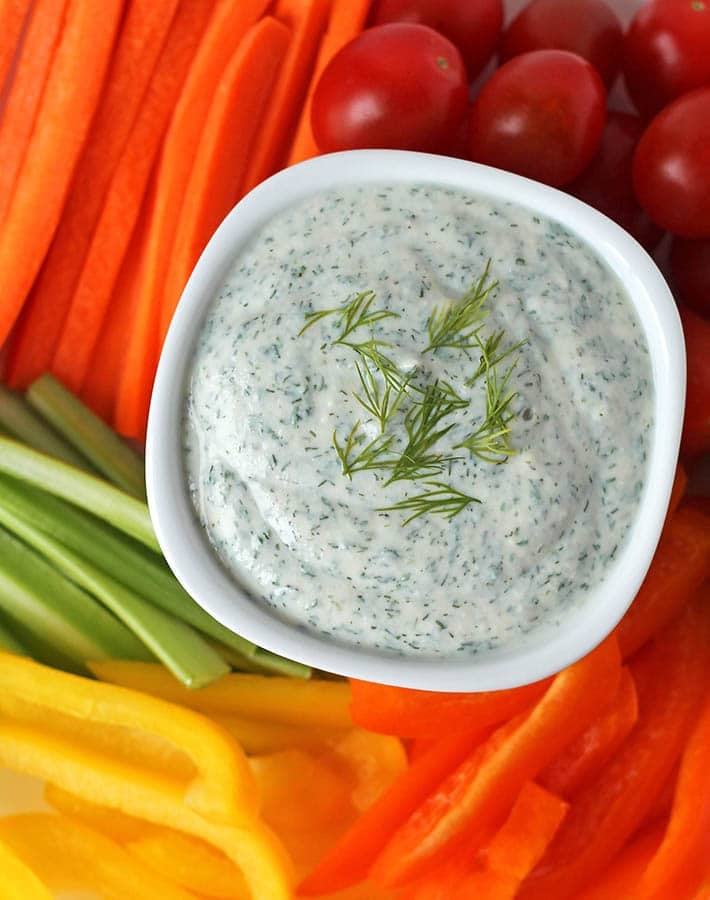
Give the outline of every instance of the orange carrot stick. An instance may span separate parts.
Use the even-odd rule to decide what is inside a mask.
[[[42,96],[62,30],[68,0],[37,0],[31,12],[25,37],[18,58],[14,75],[0,123],[0,222],[4,217],[11,202],[18,174],[27,150]]]
[[[0,98],[1,100],[7,78],[14,61],[21,39],[29,4],[26,0],[0,0],[0,22],[2,22],[2,30],[0,34]]]
[[[119,376],[139,295],[136,288],[139,271],[154,199],[155,178],[148,189],[137,225],[132,236],[93,355],[88,376],[82,388],[81,397],[93,411],[108,423],[113,422]]]
[[[311,102],[314,91],[321,74],[330,61],[345,45],[359,34],[364,27],[372,0],[334,0],[327,29],[320,46],[315,67],[288,159],[288,166],[318,155],[319,151],[312,133],[311,124]]]
[[[122,373],[117,404],[116,417],[119,429],[128,434],[143,432],[146,422],[136,424],[136,405],[129,398],[146,393],[145,382],[149,381],[158,351],[158,306],[167,273],[170,254],[189,178],[214,94],[232,54],[246,32],[261,15],[267,5],[267,0],[224,0],[215,10],[198,48],[175,109],[164,143],[157,172],[156,200],[147,240],[146,258],[139,277],[139,291],[145,302],[138,306]]]
[[[325,26],[331,0],[278,0],[274,14],[292,29],[293,38],[272,97],[269,108],[251,155],[250,163],[243,184],[243,191],[246,193],[277,170],[286,159],[287,152],[313,69],[317,48]]]
[[[178,0],[132,0],[127,11],[107,78],[106,88],[99,104],[87,142],[77,167],[59,227],[28,301],[13,339],[6,376],[14,387],[25,387],[49,368],[67,311],[70,305],[110,183],[137,117],[156,63],[175,13]]]
[[[167,276],[161,312],[161,340],[163,339],[178,300],[191,271],[209,238],[237,200],[253,141],[257,133],[261,117],[289,41],[289,28],[270,15],[254,26],[241,43],[225,71],[213,100],[184,198]]]
[[[78,390],[84,381],[112,292],[143,201],[149,176],[163,137],[211,12],[213,3],[206,0],[182,0],[134,126],[111,181],[53,358],[52,370],[69,389]]]
[[[53,60],[31,138],[0,235],[0,269],[3,273],[3,289],[0,304],[0,345],[4,342],[20,311],[57,227],[74,170],[86,138],[100,95],[123,8],[122,0],[105,0],[98,16],[94,0],[70,0],[65,26]]]

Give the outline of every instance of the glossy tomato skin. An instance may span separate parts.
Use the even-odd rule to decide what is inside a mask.
[[[670,254],[670,266],[673,285],[679,299],[698,314],[710,320],[710,239],[694,240],[678,237],[673,238]]]
[[[659,113],[652,121],[644,133],[636,149],[633,165],[633,181],[635,193],[642,207],[659,226],[684,237],[699,238],[710,237],[710,86],[682,96]]]
[[[445,152],[457,135],[468,108],[468,93],[466,69],[459,51],[448,39],[432,29],[418,24],[401,23],[385,25],[366,30],[342,49],[324,70],[314,92],[312,104],[312,129],[318,147],[323,152],[352,149],[379,148]]]
[[[591,64],[577,55],[565,51],[543,50],[521,55],[504,64],[484,85],[471,110],[469,129],[469,156],[472,160],[505,169],[557,187],[568,184],[581,174],[598,150],[606,115],[606,92],[601,78]]]
[[[638,204],[633,190],[632,177],[632,166],[635,148],[644,130],[644,124],[638,116],[620,112],[612,111],[608,115],[598,152],[583,174],[568,187],[569,192],[600,211],[615,221],[635,238],[649,251],[656,247],[664,232],[651,221]]]
[[[533,0],[515,17],[506,30],[501,43],[500,57],[503,62],[521,54],[536,50],[549,49],[567,50],[583,57],[595,67],[608,87],[612,84],[619,71],[623,38],[622,26],[617,16],[604,0]]]
[[[623,51],[624,76],[629,94],[640,113],[648,118],[682,94],[710,83],[710,0],[651,0],[642,5],[632,22],[626,36]]]
[[[395,22],[406,22],[422,24],[431,27],[445,36],[458,47],[467,66],[469,77],[473,78],[480,73],[497,49],[503,23],[503,0],[380,0],[375,4],[372,21],[377,25]]]

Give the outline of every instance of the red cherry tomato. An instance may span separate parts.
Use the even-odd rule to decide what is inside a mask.
[[[569,192],[610,217],[636,238],[642,245],[651,251],[659,242],[663,233],[647,216],[640,207],[634,194],[632,182],[632,164],[635,147],[644,130],[643,122],[636,116],[619,112],[609,112],[598,152],[590,165],[579,178],[568,187]]]
[[[710,239],[702,240],[692,240],[674,236],[671,247],[670,258],[670,265],[673,284],[681,300],[696,312],[710,319]]]
[[[685,339],[687,363],[687,388],[685,414],[681,444],[681,454],[692,458],[710,450],[710,322],[696,315],[689,309],[681,308],[681,318]]]
[[[379,26],[365,31],[342,49],[324,70],[314,92],[312,104],[312,129],[318,148],[324,152],[350,149],[383,148],[442,152],[455,139],[468,107],[467,79],[465,66],[458,50],[446,37],[423,25],[402,23]]]
[[[458,47],[467,66],[469,77],[473,78],[482,70],[497,48],[503,22],[503,0],[380,0],[376,3],[372,20],[377,25],[395,22],[411,22],[426,25],[442,33]]]
[[[624,76],[629,93],[638,110],[648,118],[682,94],[710,83],[710,0],[652,0],[643,5],[633,20],[626,37],[623,50]]]
[[[606,94],[602,80],[590,63],[575,54],[556,50],[542,50],[515,57],[499,69],[484,85],[471,110],[469,138],[469,155],[472,160],[503,168],[555,186],[563,186],[575,179],[590,162],[598,148],[604,126],[606,111]]]
[[[567,50],[583,57],[595,67],[609,88],[619,71],[623,33],[621,23],[609,5],[601,0],[533,0],[513,20],[505,32],[502,40],[500,55],[502,61],[506,61],[520,54],[536,50],[547,49]]]
[[[684,95],[659,113],[647,128],[637,147],[633,164],[633,180],[635,193],[641,205],[654,222],[672,232],[687,237],[710,237],[710,86]]]

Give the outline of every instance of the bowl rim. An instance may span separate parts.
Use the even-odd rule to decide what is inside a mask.
[[[514,174],[458,159],[406,151],[362,150],[323,155],[283,170],[256,187],[230,211],[207,245],[187,283],[169,329],[160,358],[151,399],[146,442],[146,471],[148,503],[156,535],[167,561],[184,588],[213,618],[265,649],[336,674],[405,687],[444,691],[477,691],[509,688],[544,678],[585,656],[613,630],[635,595],[645,575],[659,539],[673,483],[682,426],[685,391],[685,347],[677,307],[666,282],[649,254],[615,222],[568,194]],[[283,620],[246,593],[220,563],[194,513],[184,474],[181,427],[186,371],[203,317],[238,253],[273,216],[317,192],[358,183],[390,183],[394,181],[443,185],[518,203],[564,225],[591,246],[619,278],[636,308],[649,348],[654,387],[654,420],[646,480],[635,519],[623,547],[602,581],[558,628],[542,628],[520,646],[459,659],[400,656],[342,643],[330,637],[316,635]]]

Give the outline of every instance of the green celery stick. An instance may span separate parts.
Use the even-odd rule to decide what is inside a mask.
[[[33,448],[86,471],[91,471],[86,459],[82,456],[39,416],[33,410],[21,396],[0,385],[0,422],[5,432]]]
[[[4,624],[0,621],[0,650],[22,656],[29,656],[28,652]]]
[[[192,628],[150,604],[31,524],[14,515],[5,507],[0,506],[0,522],[41,553],[66,575],[108,607],[173,673],[186,687],[202,687],[227,673],[229,668],[220,655]]]
[[[0,437],[0,472],[4,472],[16,479],[29,483],[89,511],[130,535],[158,553],[160,549],[152,527],[149,512],[146,504],[98,478],[29,448],[15,441]]]
[[[30,630],[24,622],[8,617],[9,626],[14,636],[26,650],[29,657],[38,662],[49,667],[90,678],[94,678],[93,674],[85,664],[76,661],[60,651],[37,633]]]
[[[257,651],[255,645],[221,625],[200,607],[181,586],[162,558],[147,550],[143,546],[82,510],[42,491],[0,475],[0,503],[14,514],[45,532],[107,574],[149,601],[241,654],[249,655]]]
[[[33,382],[26,392],[26,400],[42,416],[77,450],[91,462],[94,467],[110,481],[130,494],[142,500],[146,500],[144,462],[132,448],[73,394],[48,372]]]
[[[20,621],[65,656],[80,664],[96,659],[119,658],[149,661],[151,657],[142,645],[124,625],[106,611],[103,607],[24,543],[0,527],[0,608],[13,619]]]
[[[311,677],[312,671],[310,667],[277,655],[256,646],[254,653],[244,654],[229,647],[216,642],[214,645],[223,657],[232,667],[238,671],[269,675],[278,675],[306,679]]]

